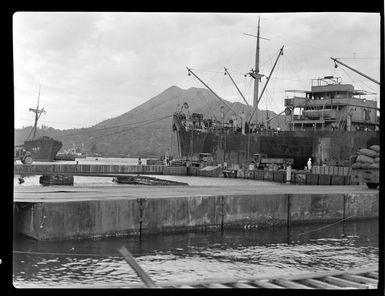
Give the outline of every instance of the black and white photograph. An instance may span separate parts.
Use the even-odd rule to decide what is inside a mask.
[[[16,11],[12,17],[12,44],[14,129],[12,271],[12,284],[15,289],[222,289],[377,290],[380,286],[380,199],[380,94],[383,15],[378,12],[195,12],[33,11]]]

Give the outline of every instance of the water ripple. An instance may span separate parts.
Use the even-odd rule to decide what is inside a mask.
[[[106,255],[106,253],[115,254],[118,247],[125,245],[132,253],[140,265],[155,282],[206,280],[210,278],[247,278],[263,275],[286,275],[309,271],[341,270],[378,263],[378,221],[347,222],[344,228],[326,229],[315,234],[301,236],[297,235],[310,230],[308,226],[293,228],[289,240],[285,229],[273,229],[244,232],[204,233],[191,233],[182,235],[144,236],[141,241],[137,238],[113,238],[91,241],[76,241],[65,243],[36,242],[23,238],[16,238],[14,248],[21,252],[14,253],[14,272],[13,279],[15,287],[56,287],[100,285],[107,286],[134,284],[141,284],[141,280],[120,255]],[[31,254],[26,252],[33,251],[37,252],[66,253],[71,248],[75,248],[79,255]],[[94,252],[94,256],[81,255],[90,251]]]

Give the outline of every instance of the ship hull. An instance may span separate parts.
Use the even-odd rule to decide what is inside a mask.
[[[240,133],[228,133],[219,131],[206,133],[193,130],[187,131],[182,130],[177,131],[179,140],[179,151],[181,156],[187,156],[200,152],[212,153],[218,162],[226,162],[229,164],[248,164],[254,153],[266,153],[269,157],[290,158],[294,158],[294,163],[293,168],[302,170],[311,156],[313,163],[320,163],[326,160],[329,165],[336,165],[349,166],[351,156],[355,154],[357,150],[375,144],[379,144],[380,131],[284,131],[268,133],[256,133],[244,135]]]
[[[63,143],[59,141],[49,137],[41,137],[36,139],[32,140],[25,141],[23,146],[27,151],[31,152],[32,157],[34,161],[54,161],[56,155],[61,148]]]

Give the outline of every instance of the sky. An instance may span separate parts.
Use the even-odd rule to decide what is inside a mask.
[[[244,102],[228,76],[223,75],[225,66],[250,105],[252,104],[253,86],[251,78],[245,76],[255,65],[256,38],[247,34],[256,35],[258,19],[260,17],[260,33],[262,38],[260,45],[260,72],[266,76],[261,79],[261,89],[265,83],[282,46],[284,53],[279,59],[259,105],[259,109],[268,109],[277,113],[284,110],[284,97],[290,96],[285,90],[294,89],[309,90],[313,79],[330,75],[341,77],[343,83],[354,84],[355,88],[377,93],[366,98],[379,101],[379,85],[341,66],[335,68],[330,56],[337,58],[378,81],[380,77],[380,13],[178,13],[90,12],[16,12],[13,17],[14,96],[15,128],[33,125],[34,115],[28,108],[36,108],[40,88],[40,107],[46,111],[39,120],[39,126],[44,125],[59,129],[90,127],[104,120],[118,116],[138,106],[172,86],[187,89],[191,87],[205,87],[192,75],[188,77],[186,67],[190,68],[221,97],[233,102]]]

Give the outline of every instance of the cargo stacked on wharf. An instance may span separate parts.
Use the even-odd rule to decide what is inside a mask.
[[[111,165],[81,164],[77,165],[73,164],[36,164],[28,165],[14,164],[14,174],[23,176],[32,175],[50,175],[93,176],[97,176],[116,177],[122,175],[138,174],[141,175],[164,175],[187,176],[216,177],[251,179],[270,182],[313,185],[357,185],[359,182],[351,178],[352,167],[332,166],[321,166],[315,165],[309,170],[291,170],[249,169],[248,167],[239,165],[233,165],[225,169],[223,165],[212,165],[204,167],[186,166],[145,165]]]

